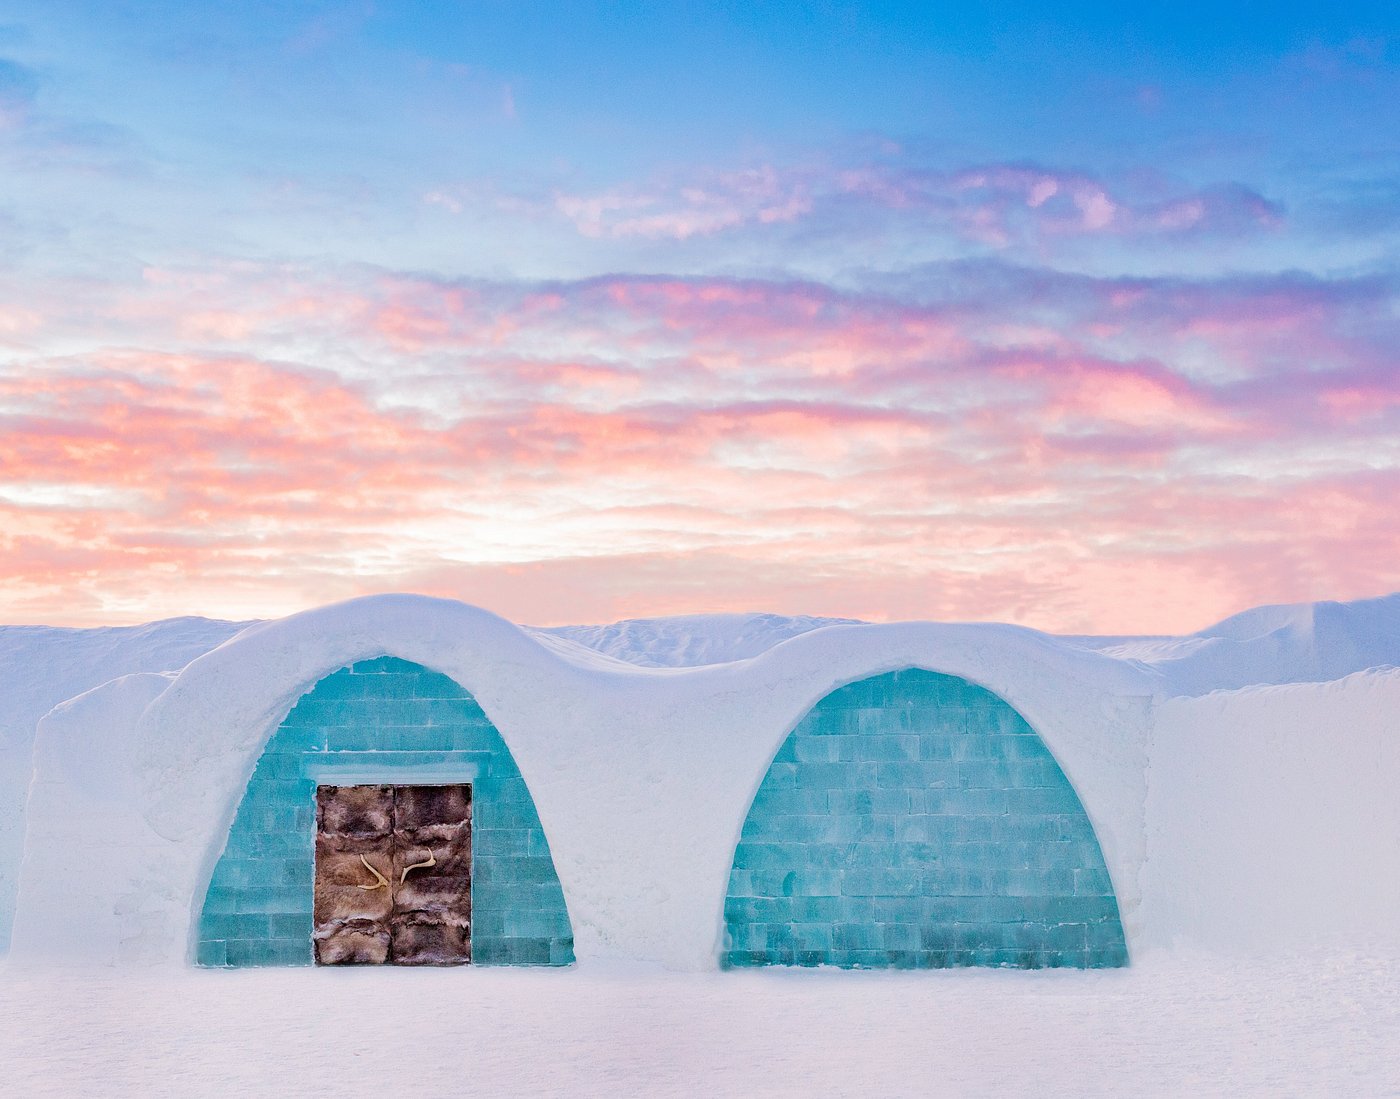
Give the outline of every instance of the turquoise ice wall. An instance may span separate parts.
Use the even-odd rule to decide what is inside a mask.
[[[737,845],[725,908],[726,964],[736,966],[780,964],[890,967],[1021,966],[1109,967],[1127,964],[1127,953],[1113,887],[1090,821],[1065,775],[1037,734],[1015,710],[993,693],[959,678],[918,669],[908,669],[852,683],[824,697],[783,742],[756,794]]]
[[[312,965],[312,896],[316,783],[459,781],[467,775],[473,786],[472,958],[475,963],[558,965],[573,962],[572,933],[562,891],[532,798],[506,744],[470,694],[446,676],[389,656],[354,664],[323,679],[299,701],[269,741],[248,784],[208,889],[199,923],[197,962],[210,966]]]

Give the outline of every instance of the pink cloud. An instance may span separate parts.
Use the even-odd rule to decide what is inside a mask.
[[[337,272],[233,266],[216,272],[151,271],[141,288],[77,287],[18,306],[91,351],[15,362],[0,378],[0,540],[10,617],[120,621],[162,613],[268,614],[363,591],[414,588],[477,599],[512,617],[546,622],[743,606],[879,617],[997,618],[1072,630],[1184,630],[1254,602],[1367,594],[1399,584],[1388,505],[1400,483],[1391,442],[1400,428],[1400,389],[1389,288],[1377,282],[1097,280],[1004,268],[946,269],[880,293],[791,281],[625,276],[537,284],[440,280],[362,269]],[[135,350],[152,331],[185,350]]]

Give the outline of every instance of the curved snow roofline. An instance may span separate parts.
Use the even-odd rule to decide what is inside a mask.
[[[133,732],[133,772],[145,821],[168,847],[156,874],[168,896],[179,899],[177,954],[186,956],[199,905],[242,792],[267,739],[302,694],[326,675],[359,660],[390,654],[448,675],[473,694],[506,740],[533,795],[575,923],[578,959],[618,954],[699,969],[713,961],[730,863],[744,815],[774,752],[811,705],[842,684],[905,667],[920,667],[968,679],[998,694],[1027,718],[1054,752],[1094,822],[1130,925],[1140,856],[1146,714],[1156,677],[1112,658],[1066,645],[1033,630],[997,624],[832,625],[795,636],[748,660],[689,668],[643,668],[546,643],[486,610],[450,600],[406,594],[360,598],[250,627],[187,666],[146,709]]]
[[[1053,635],[1027,627],[998,623],[939,623],[912,620],[892,623],[857,623],[823,626],[783,640],[761,654],[748,658],[748,662],[758,662],[775,656],[781,649],[799,652],[804,645],[818,644],[817,639],[845,635],[845,643],[869,637],[876,631],[882,634],[901,634],[919,642],[955,638],[993,640],[1009,649],[1042,656],[1049,661],[1063,661],[1064,670],[1082,677],[1094,678],[1123,693],[1154,693],[1159,687],[1160,675],[1137,660],[1126,660],[1070,645]],[[881,674],[878,670],[867,674]]]

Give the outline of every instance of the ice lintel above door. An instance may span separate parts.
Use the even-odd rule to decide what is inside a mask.
[[[395,784],[438,785],[475,783],[489,774],[491,753],[479,752],[388,751],[332,751],[328,752],[309,752],[303,755],[300,770],[303,777],[324,785]]]

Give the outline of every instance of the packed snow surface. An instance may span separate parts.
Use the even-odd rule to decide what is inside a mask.
[[[438,1095],[608,1097],[956,1096],[960,1097],[1389,1096],[1400,1094],[1400,985],[1393,959],[1272,957],[1265,964],[1201,955],[1147,955],[1125,971],[963,971],[885,973],[814,970],[682,974],[627,971],[461,969],[451,970],[10,970],[0,973],[0,1092],[17,1096],[112,1095],[154,1097]]]

